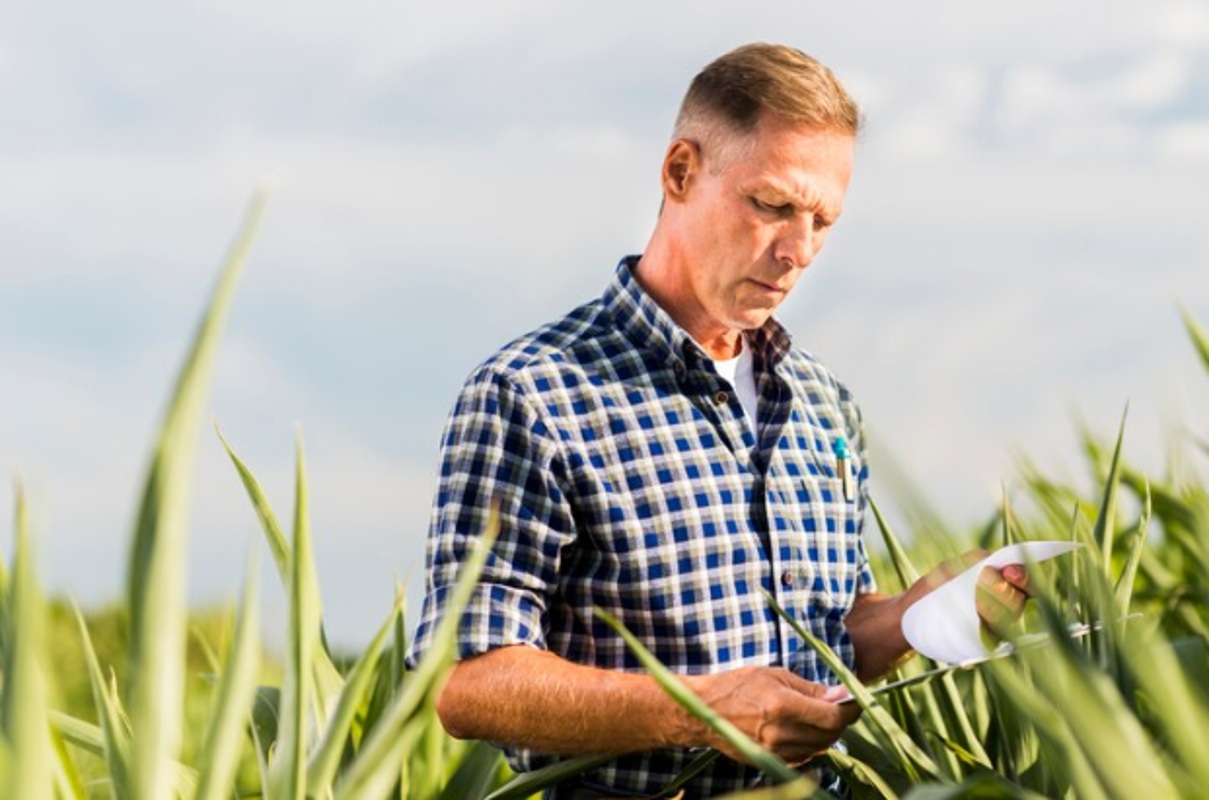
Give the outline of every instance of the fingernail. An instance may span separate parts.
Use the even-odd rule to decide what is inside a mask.
[[[851,696],[845,686],[841,685],[834,685],[827,688],[821,699],[827,702],[837,703],[847,699]]]

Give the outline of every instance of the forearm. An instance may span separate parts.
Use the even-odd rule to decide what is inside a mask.
[[[903,613],[914,599],[906,592],[898,595],[860,594],[846,619],[845,623],[856,654],[856,671],[859,678],[865,682],[877,679],[892,669],[912,652],[902,632],[901,621]]]
[[[520,645],[495,650],[458,663],[437,700],[437,709],[443,725],[454,737],[480,739],[559,754],[618,753],[674,746],[698,746],[706,743],[706,729],[671,700],[650,676],[599,669],[575,664],[549,653]]]
[[[876,679],[893,668],[913,651],[902,631],[902,617],[907,608],[969,566],[987,556],[985,551],[975,550],[943,563],[898,595],[860,594],[845,621],[856,654],[857,674],[864,681]],[[997,569],[985,567],[978,576],[977,608],[980,619],[994,631],[1001,630],[1022,613],[1028,590],[1028,573],[1022,566],[1013,564]]]

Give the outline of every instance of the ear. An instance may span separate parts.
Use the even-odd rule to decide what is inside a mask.
[[[685,138],[677,138],[670,144],[662,166],[661,180],[665,201],[678,202],[684,199],[702,167],[701,153],[698,144]]]

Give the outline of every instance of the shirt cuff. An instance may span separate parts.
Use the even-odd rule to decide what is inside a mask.
[[[501,647],[519,644],[545,649],[546,645],[542,624],[545,613],[545,600],[531,591],[498,584],[478,584],[463,612],[456,637],[456,660],[462,660]],[[434,587],[425,598],[421,620],[407,654],[407,667],[413,670],[432,645],[436,630],[446,613],[446,608],[454,589],[452,585]]]

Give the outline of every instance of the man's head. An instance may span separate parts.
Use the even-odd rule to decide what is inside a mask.
[[[856,138],[862,122],[858,107],[826,65],[796,49],[781,45],[754,43],[737,48],[712,61],[693,80],[682,102],[672,136],[697,142],[705,151],[721,155],[729,144],[740,143],[754,131],[762,118],[772,117],[799,127],[843,133]],[[710,168],[718,169],[725,165],[715,159]]]
[[[640,264],[639,278],[659,303],[716,358],[737,352],[740,331],[758,328],[772,315],[818,252],[842,208],[851,173],[854,142],[861,123],[856,105],[826,67],[792,48],[761,44],[744,46],[713,61],[694,80],[685,99],[663,165],[661,180],[665,202],[655,231]]]

